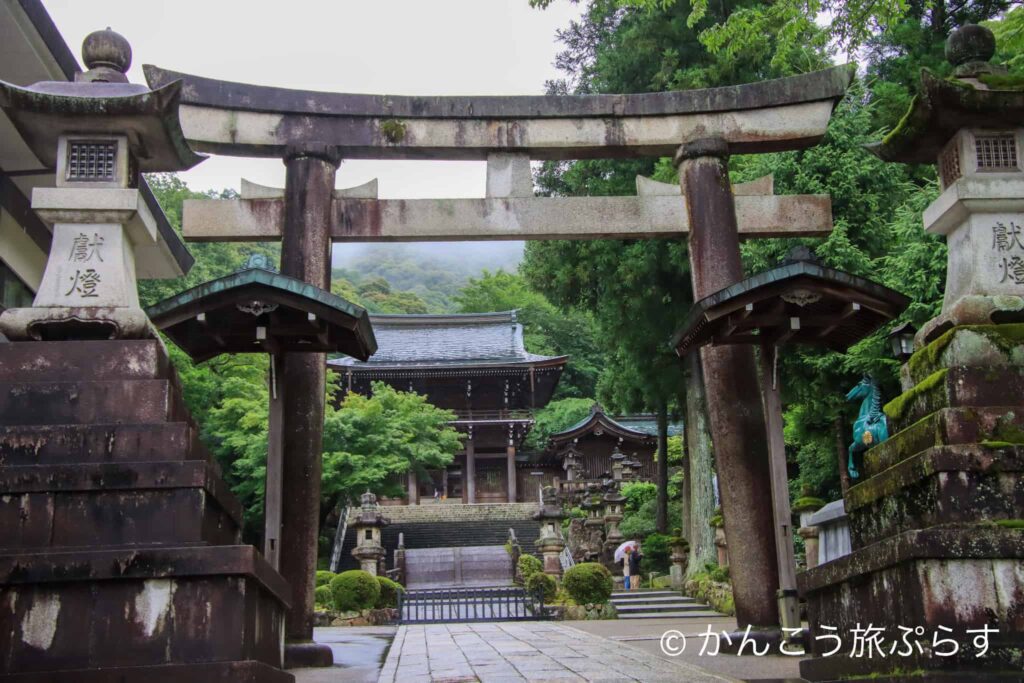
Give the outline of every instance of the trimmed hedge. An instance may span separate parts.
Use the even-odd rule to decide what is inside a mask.
[[[527,554],[520,555],[517,565],[517,569],[520,576],[524,583],[534,574],[543,570],[543,563],[535,556]]]
[[[610,599],[613,588],[613,580],[610,572],[603,565],[591,562],[579,564],[567,570],[563,578],[563,586],[573,601],[580,605],[591,604],[603,604]]]
[[[333,603],[332,594],[329,586],[325,585],[322,585],[315,588],[314,599],[315,606],[325,607],[330,608]]]
[[[342,611],[358,611],[372,608],[380,597],[381,589],[376,577],[369,573],[361,570],[349,570],[339,574],[332,579],[329,584],[335,609]]]
[[[555,599],[558,591],[558,587],[557,583],[553,577],[542,572],[535,572],[525,581],[525,586],[528,591],[533,594],[542,594],[544,603],[549,604]]]
[[[319,570],[315,572],[315,587],[327,586],[336,575],[335,573],[325,570]]]
[[[398,583],[386,577],[378,576],[376,578],[380,588],[380,594],[374,606],[378,609],[387,608],[397,608],[398,604],[398,597],[399,593],[404,592],[404,588]]]

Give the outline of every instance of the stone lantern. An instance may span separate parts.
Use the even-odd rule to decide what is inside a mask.
[[[595,496],[592,492],[588,492],[585,500],[579,506],[588,514],[584,522],[584,527],[587,539],[585,557],[589,562],[600,556],[603,547],[604,533],[603,505],[599,497]]]
[[[544,573],[557,577],[561,576],[562,570],[560,556],[566,545],[561,528],[561,523],[564,516],[556,489],[550,486],[542,488],[541,497],[542,502],[541,509],[532,517],[540,524],[540,534],[535,544],[543,559],[543,569]]]
[[[356,540],[356,547],[352,550],[352,554],[360,563],[360,568],[375,576],[378,575],[378,565],[385,556],[386,552],[382,544],[381,529],[390,522],[381,514],[377,498],[372,492],[368,491],[361,496],[361,508],[358,516],[353,524]]]
[[[139,189],[140,173],[184,171],[205,158],[194,153],[186,143],[178,117],[181,82],[174,82],[155,90],[129,83],[125,74],[131,62],[131,47],[123,37],[109,29],[88,35],[83,45],[83,60],[90,70],[77,74],[74,82],[41,82],[24,88],[0,82],[0,107],[23,137],[38,160],[55,171],[55,187],[34,188],[31,207],[52,229],[53,241],[33,307],[7,310],[0,316],[0,331],[13,340],[100,339],[156,338],[156,334],[139,304],[137,278],[173,278],[185,275],[173,251],[181,245],[171,244],[147,206]]]
[[[610,457],[612,461],[612,476],[614,480],[619,481],[623,480],[624,476],[624,462],[626,461],[626,457],[616,445]]]
[[[605,535],[604,550],[607,563],[612,565],[615,550],[625,539],[618,527],[623,518],[625,497],[621,495],[617,486],[603,496],[604,510]]]

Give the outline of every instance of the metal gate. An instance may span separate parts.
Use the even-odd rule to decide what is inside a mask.
[[[533,594],[520,587],[469,587],[437,589],[413,590],[398,593],[399,624],[421,623],[443,623],[538,620],[544,619],[543,594]]]

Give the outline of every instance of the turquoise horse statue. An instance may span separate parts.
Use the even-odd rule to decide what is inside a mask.
[[[858,479],[860,475],[854,461],[855,454],[859,455],[870,448],[888,439],[888,432],[887,421],[882,409],[881,395],[876,382],[871,376],[865,376],[846,396],[847,401],[861,400],[859,413],[853,425],[853,441],[849,446],[848,469],[849,474],[852,479]]]

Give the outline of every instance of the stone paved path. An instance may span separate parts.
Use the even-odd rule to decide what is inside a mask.
[[[414,625],[399,627],[377,683],[466,683],[478,681],[482,683],[503,683],[517,681],[570,681],[617,682],[621,681],[710,683],[736,680],[711,674],[695,667],[665,660],[622,643],[611,641],[571,627],[551,622],[505,622],[501,623]]]

